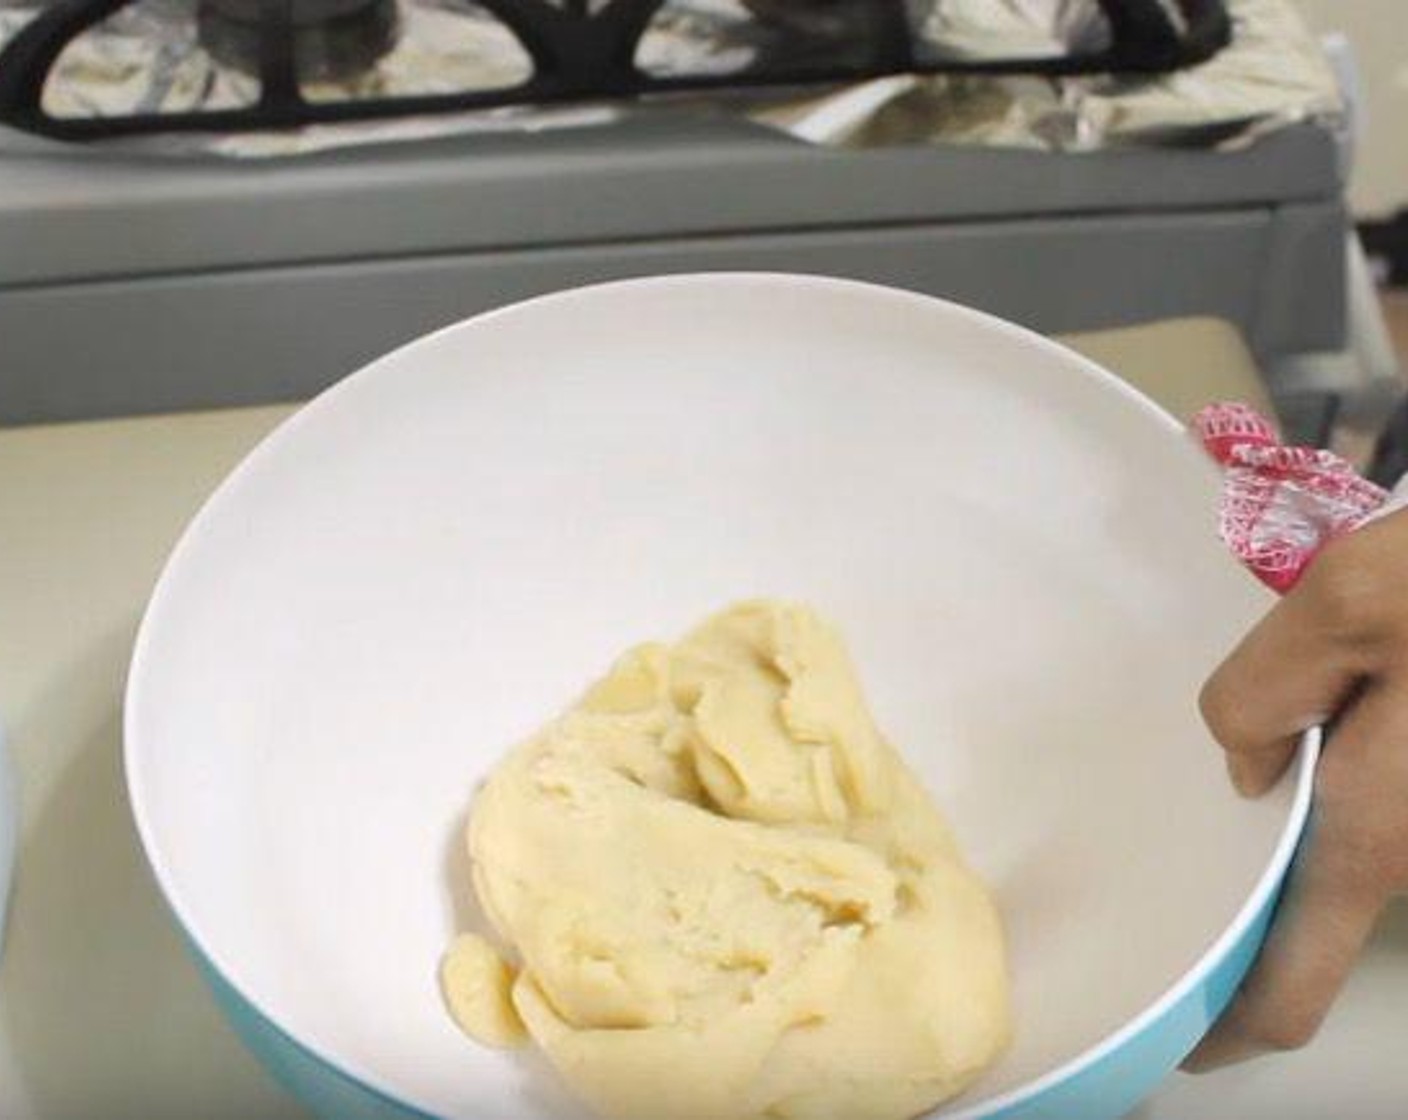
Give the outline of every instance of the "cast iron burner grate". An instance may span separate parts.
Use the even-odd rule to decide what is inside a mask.
[[[259,101],[243,108],[76,118],[50,116],[41,104],[47,77],[65,46],[89,28],[138,0],[56,0],[0,50],[0,124],[59,139],[86,140],[142,133],[187,131],[232,132],[483,108],[637,96],[652,93],[837,83],[896,73],[1019,73],[1049,75],[1165,72],[1206,60],[1228,43],[1232,31],[1224,0],[1097,0],[1110,27],[1108,45],[1098,50],[1052,58],[954,59],[929,57],[919,46],[905,0],[850,1],[850,8],[864,13],[862,34],[834,52],[800,53],[725,75],[652,75],[636,65],[637,47],[666,0],[561,0],[478,0],[520,43],[533,63],[531,77],[514,88],[313,103],[300,94],[300,79],[366,66],[394,40],[395,0],[202,0],[202,39],[216,57],[259,75]],[[821,7],[849,0],[796,0]],[[334,46],[334,24],[342,31]]]

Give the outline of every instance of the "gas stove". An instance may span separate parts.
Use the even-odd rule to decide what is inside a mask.
[[[801,97],[801,78],[836,72],[882,76],[838,91],[839,103],[886,87],[885,42],[917,65],[1013,69],[1090,65],[1117,40],[1113,16],[1149,5],[1043,0],[1049,9],[1084,14],[1022,40],[980,25],[934,24],[964,4],[686,0],[549,4],[544,0],[279,0],[284,96],[269,93],[268,12],[262,0],[57,0],[36,9],[0,0],[0,15],[24,12],[23,26],[0,19],[0,103],[9,126],[0,125],[0,424],[305,398],[404,340],[473,313],[548,290],[619,277],[673,271],[764,269],[849,276],[946,296],[1049,332],[1085,330],[1182,315],[1213,315],[1237,324],[1265,363],[1343,344],[1345,214],[1339,136],[1329,123],[1307,117],[1237,151],[1121,146],[1080,154],[919,141],[822,148],[730,109],[730,98],[770,81],[779,98]],[[358,144],[259,159],[224,159],[211,137],[299,144],[318,129],[354,131]],[[1165,27],[1185,49],[1202,7],[1155,0]],[[615,58],[615,79],[559,58],[589,28],[592,55]],[[874,33],[883,12],[905,17],[903,45]],[[1018,12],[1035,0],[964,0],[969,10]],[[382,143],[382,127],[427,127],[422,140]],[[900,126],[926,102],[899,98],[890,117]],[[436,120],[475,121],[474,127],[437,135]],[[620,32],[625,16],[650,17],[638,35]],[[611,81],[628,81],[632,97],[603,97]],[[975,87],[1000,103],[1006,87]]]
[[[32,14],[0,55],[0,122],[41,134],[80,140],[143,132],[273,127],[483,108],[743,87],[808,85],[903,73],[1157,73],[1203,61],[1227,44],[1231,26],[1223,0],[1093,0],[1073,5],[1063,42],[1030,47],[972,35],[973,18],[955,20],[945,5],[915,0],[132,0],[6,0],[6,8]],[[183,80],[113,110],[82,96],[105,52],[122,54],[121,65],[175,68]],[[681,33],[707,24],[711,48],[685,65],[676,47]]]

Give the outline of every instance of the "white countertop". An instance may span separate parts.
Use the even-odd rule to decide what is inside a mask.
[[[184,523],[218,480],[288,409],[267,408],[0,431],[0,718],[8,728],[21,783],[22,813],[19,865],[8,940],[0,965],[0,1116],[8,1120],[188,1120],[210,1116],[306,1119],[245,1054],[207,996],[148,875],[132,826],[120,775],[120,695],[135,625],[163,559]],[[1176,1075],[1139,1115],[1143,1120],[1353,1117],[1358,1120],[1408,1116],[1408,1067],[1392,1043],[1408,1029],[1408,907],[1391,913],[1319,1040],[1307,1050],[1196,1079]],[[1083,340],[1083,348],[1147,387],[1181,413],[1210,396],[1256,396],[1244,350],[1213,324],[1183,324]]]

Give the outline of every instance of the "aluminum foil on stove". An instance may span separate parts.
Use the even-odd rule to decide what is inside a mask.
[[[860,147],[886,144],[947,143],[1022,147],[1058,151],[1091,151],[1119,146],[1162,145],[1237,148],[1268,132],[1308,120],[1339,128],[1344,112],[1336,81],[1319,44],[1290,0],[1228,0],[1235,27],[1232,45],[1201,65],[1159,76],[1088,76],[1059,79],[977,76],[904,76],[878,79],[852,88],[757,109],[755,116],[798,137],[819,143]],[[1072,5],[1056,0],[1029,0],[1021,6],[1030,13],[1039,3],[1053,14]]]

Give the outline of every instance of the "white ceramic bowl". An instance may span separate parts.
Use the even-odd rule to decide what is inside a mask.
[[[882,725],[923,775],[997,893],[1009,928],[1019,1036],[1009,1055],[958,1107],[965,1115],[1116,1116],[1175,1065],[1227,999],[1258,943],[1306,809],[1309,767],[1261,803],[1234,798],[1195,709],[1198,683],[1268,599],[1223,553],[1212,532],[1216,478],[1174,421],[1092,364],[1022,329],[934,299],[841,281],[767,274],[650,279],[550,296],[459,324],[392,353],[316,400],[264,442],[217,492],[176,548],[151,602],[133,658],[127,709],[127,772],[138,825],[160,885],[235,1024],[281,1078],[327,1116],[541,1117],[577,1114],[538,1060],[479,1049],[450,1024],[436,989],[436,962],[452,933],[473,919],[460,831],[471,790],[505,749],[566,703],[629,642],[674,634],[724,603],[755,594],[806,599],[840,622]]]

